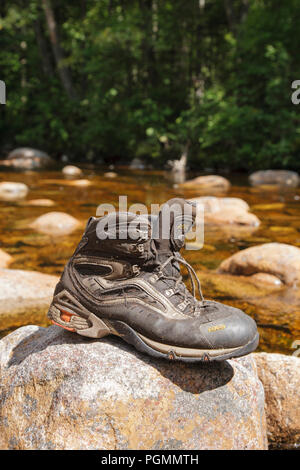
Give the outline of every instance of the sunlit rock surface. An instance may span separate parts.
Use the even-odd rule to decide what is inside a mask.
[[[243,275],[250,276],[257,273],[266,273],[277,277],[288,285],[294,285],[300,283],[300,249],[294,246],[278,243],[270,243],[252,247],[240,251],[221,263],[219,268],[219,272],[226,272],[237,275]]]
[[[205,176],[200,176],[193,179],[185,182],[177,186],[181,188],[186,189],[196,189],[201,193],[220,193],[227,192],[231,185],[229,181],[225,178],[221,176],[217,175],[207,175]]]
[[[14,328],[34,320],[38,320],[42,321],[45,316],[52,298],[55,286],[58,281],[58,277],[37,272],[11,269],[0,269],[0,328],[1,330]]]
[[[258,375],[263,384],[265,392],[268,439],[273,448],[300,448],[300,358],[295,356],[287,356],[280,354],[259,353],[254,355],[258,370]]]
[[[102,340],[88,340],[53,326],[47,329],[35,326],[27,326],[17,330],[0,341],[0,382],[2,390],[0,405],[0,448],[5,449],[171,449],[261,449],[267,448],[264,408],[264,391],[257,377],[256,367],[252,356],[219,363],[190,365],[159,360],[143,355],[119,339],[110,337]]]
[[[30,226],[34,229],[41,233],[56,236],[66,235],[72,232],[80,226],[80,222],[72,216],[68,214],[61,212],[50,212],[37,218]]]
[[[257,227],[261,224],[257,216],[249,212],[249,207],[247,203],[241,199],[237,198],[222,198],[208,196],[189,199],[192,201],[202,205],[204,210],[205,224],[210,225],[222,225],[226,224],[231,225]]]
[[[284,170],[264,170],[262,171],[258,171],[251,174],[249,178],[250,183],[254,186],[269,185],[275,185],[296,188],[299,184],[299,180],[300,182],[299,176],[296,172]]]
[[[0,268],[6,268],[12,263],[13,259],[9,254],[4,251],[5,250],[0,249]]]
[[[82,175],[82,171],[79,167],[72,165],[67,165],[62,169],[62,173],[66,176],[76,177],[80,177]]]
[[[23,202],[23,205],[32,206],[47,207],[51,207],[55,205],[55,203],[53,200],[49,199],[30,199],[32,200],[27,200]]]
[[[16,201],[22,199],[24,199],[28,193],[29,189],[24,183],[14,182],[0,182],[0,200],[7,201]]]

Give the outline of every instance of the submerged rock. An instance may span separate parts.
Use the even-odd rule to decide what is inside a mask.
[[[92,185],[93,184],[90,180],[86,179],[65,180],[61,179],[43,179],[45,180],[41,180],[40,184],[51,184],[63,186],[80,187],[87,187]]]
[[[299,176],[296,172],[284,170],[267,170],[263,171],[257,171],[250,175],[249,180],[252,186],[271,185],[276,185],[290,187],[294,188],[298,186],[299,182]]]
[[[1,164],[6,166],[13,167],[19,169],[27,169],[31,170],[38,169],[43,169],[51,166],[54,162],[48,154],[42,151],[36,149],[30,148],[18,148],[10,152],[6,160],[1,161]]]
[[[10,255],[1,249],[0,250],[0,268],[6,268],[12,263],[13,259]]]
[[[179,185],[180,188],[195,189],[201,192],[227,192],[231,185],[229,181],[225,178],[221,176],[217,175],[209,175],[205,176],[200,176],[193,179],[185,182]]]
[[[55,236],[66,235],[72,232],[80,226],[80,222],[72,216],[63,212],[49,212],[37,218],[30,226],[39,232],[45,234]]]
[[[0,330],[5,330],[19,326],[34,321],[39,321],[44,319],[50,304],[55,286],[58,280],[56,276],[47,275],[39,272],[10,269],[0,269]]]
[[[222,225],[226,224],[233,225],[249,226],[258,227],[260,222],[256,215],[250,213],[248,204],[240,198],[220,198],[209,196],[207,197],[201,197],[190,199],[192,201],[202,204],[204,209],[205,223],[213,225]]]
[[[204,206],[204,210],[210,213],[218,212],[225,209],[230,208],[237,208],[245,211],[249,211],[249,206],[247,202],[242,199],[238,198],[230,197],[223,197],[205,196],[201,196],[203,197],[198,197],[190,199],[192,201],[201,203]]]
[[[129,166],[130,169],[135,170],[143,170],[145,169],[145,165],[142,160],[141,160],[138,158],[134,158],[131,162]]]
[[[226,362],[191,365],[155,359],[141,354],[117,338],[110,337],[100,340],[89,340],[67,332],[55,326],[46,329],[35,326],[27,326],[17,330],[0,341],[0,378],[2,393],[0,404],[0,449],[152,449],[156,450],[165,449],[263,449],[267,448],[264,408],[264,394],[262,386],[257,377],[256,367],[252,356]]]
[[[49,199],[34,199],[30,200],[24,201],[23,205],[31,206],[50,207],[56,205],[56,204],[53,200]]]
[[[82,175],[82,170],[79,168],[73,165],[66,165],[62,170],[62,172],[65,176],[78,177]]]
[[[259,377],[263,384],[265,392],[266,404],[267,429],[269,442],[272,448],[286,448],[291,449],[300,447],[300,358],[293,356],[286,356],[281,354],[257,353],[254,357],[257,365]]]
[[[236,275],[240,275],[251,276],[257,273],[264,273],[273,275],[283,282],[288,285],[298,284],[300,281],[300,249],[294,246],[280,243],[268,243],[262,245],[251,247],[234,254],[229,258],[222,262],[219,268],[219,273],[230,273]]]
[[[12,182],[1,182],[0,185],[0,200],[9,201],[14,201],[19,200],[25,198],[28,193],[29,189],[28,188],[24,183]]]

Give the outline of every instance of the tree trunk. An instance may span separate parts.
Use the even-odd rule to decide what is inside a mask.
[[[234,9],[233,2],[232,0],[224,0],[225,8],[228,24],[230,30],[234,36],[236,35],[237,23],[236,14]]]
[[[51,4],[51,0],[42,0],[42,4],[44,9],[45,15],[50,37],[51,44],[56,63],[58,73],[60,77],[63,87],[67,94],[70,99],[76,99],[76,94],[72,82],[71,76],[68,68],[63,64],[64,60],[64,53],[59,40],[58,31],[53,9]]]
[[[54,71],[49,52],[47,42],[43,34],[40,18],[37,18],[34,23],[33,25],[36,36],[37,42],[41,57],[43,70],[45,75],[50,77],[54,75]]]

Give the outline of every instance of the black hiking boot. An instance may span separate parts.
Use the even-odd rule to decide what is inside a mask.
[[[150,218],[127,213],[110,214],[100,219],[94,217],[90,218],[83,236],[75,252],[67,264],[54,293],[54,297],[48,313],[49,318],[57,325],[86,337],[99,338],[112,334],[119,336],[139,350],[152,356],[191,362],[196,361],[222,360],[245,355],[256,349],[259,339],[256,324],[251,318],[238,309],[213,301],[203,300],[200,283],[194,270],[178,253],[184,242],[184,234],[189,231],[194,222],[196,213],[195,206],[181,199],[173,199],[164,205],[158,216]],[[192,281],[193,295],[188,290],[182,280],[180,273],[180,265],[185,265]],[[166,230],[163,223],[164,209],[174,209]],[[190,210],[189,215],[182,215],[182,209],[188,203]],[[195,280],[200,296],[200,301],[195,298]],[[104,233],[117,237],[101,239]]]

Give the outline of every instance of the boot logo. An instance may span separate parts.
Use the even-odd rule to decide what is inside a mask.
[[[219,330],[223,330],[227,327],[223,324],[219,324],[221,325],[216,325],[212,327],[208,328],[208,332],[214,332]]]

